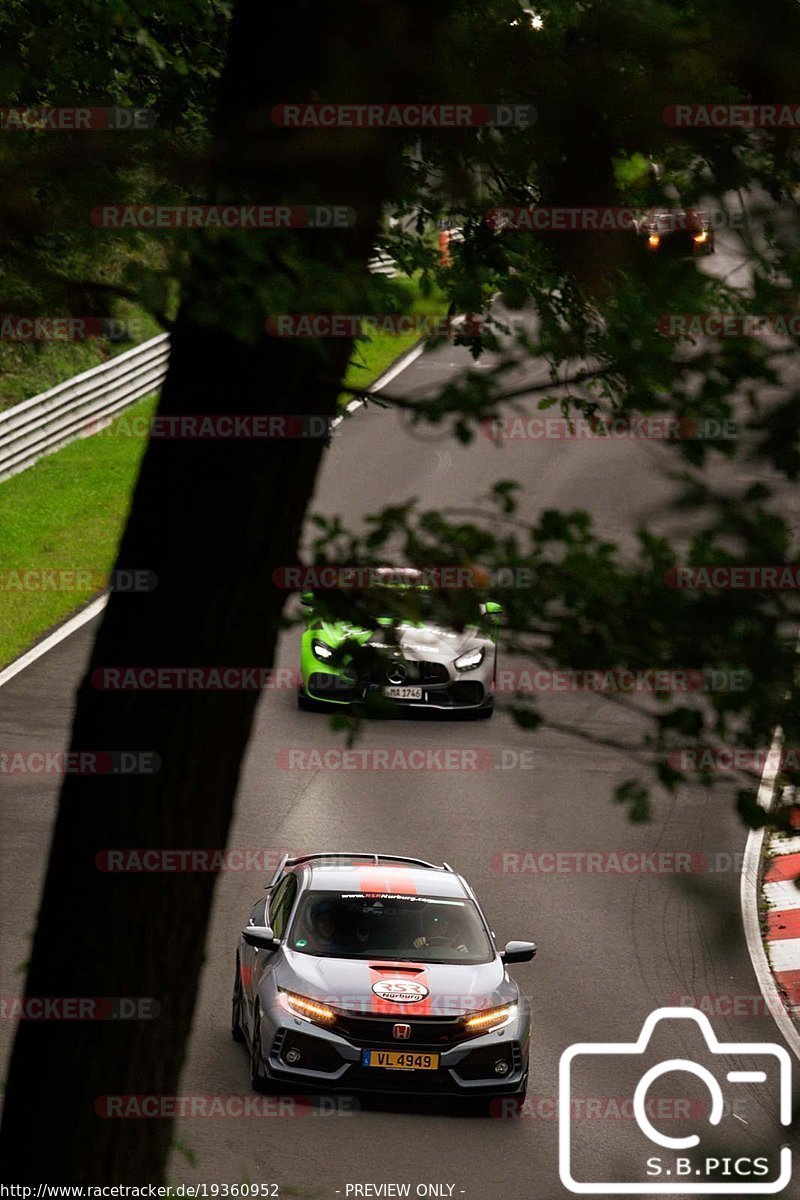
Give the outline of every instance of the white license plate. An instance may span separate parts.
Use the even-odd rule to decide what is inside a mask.
[[[412,700],[421,700],[423,697],[423,691],[421,687],[388,686],[383,688],[383,694],[390,698]]]

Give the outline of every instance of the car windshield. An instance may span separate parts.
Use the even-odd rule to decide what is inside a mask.
[[[386,893],[352,893],[309,891],[302,898],[287,938],[287,945],[292,950],[310,955],[349,958],[377,958],[394,961],[484,963],[492,960],[494,952],[476,907],[469,899]]]
[[[374,610],[378,616],[390,616],[402,622],[417,623],[447,623],[448,603],[448,592],[444,589],[435,589],[427,586],[391,585],[382,584],[371,589],[377,598]],[[337,602],[334,611],[341,612],[347,610],[349,597],[348,592],[339,592],[344,600]]]

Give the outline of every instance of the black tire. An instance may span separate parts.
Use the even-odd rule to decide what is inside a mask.
[[[242,994],[240,968],[240,963],[237,955],[236,966],[236,974],[234,985],[232,1000],[231,1027],[231,1034],[234,1041],[239,1044],[245,1044],[246,1039],[241,1024],[241,1016]]]
[[[261,1040],[261,1032],[260,1009],[256,1003],[254,1016],[250,1056],[250,1079],[253,1090],[259,1093],[268,1093],[271,1089],[269,1080],[263,1073],[263,1066]]]

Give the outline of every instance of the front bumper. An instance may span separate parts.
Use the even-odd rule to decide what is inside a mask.
[[[368,703],[370,696],[381,697],[382,702],[395,710],[414,709],[429,709],[447,711],[472,711],[493,708],[494,700],[490,673],[478,672],[454,678],[443,663],[440,678],[431,681],[423,677],[408,680],[407,688],[417,688],[419,694],[387,696],[384,690],[389,684],[360,680],[333,672],[316,670],[303,679],[300,692],[303,697],[317,705],[348,705]]]
[[[274,1014],[274,1024],[266,1015],[264,1019],[265,1073],[276,1081],[333,1091],[477,1097],[513,1095],[523,1091],[527,1080],[529,1032],[528,1018],[520,1015],[503,1029],[447,1045],[380,1041],[366,1036],[355,1039],[281,1012]],[[386,1050],[439,1053],[439,1067],[434,1070],[402,1070],[365,1066],[362,1062],[364,1050]],[[293,1066],[285,1061],[288,1051],[300,1052],[301,1060]],[[494,1064],[503,1060],[509,1069],[501,1077],[495,1072]]]

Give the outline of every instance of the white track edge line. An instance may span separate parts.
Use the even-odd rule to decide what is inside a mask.
[[[791,1018],[773,975],[762,938],[759,914],[759,881],[761,856],[766,830],[762,829],[749,831],[744,853],[740,885],[740,896],[743,924],[748,951],[761,993],[767,1005],[767,1009],[796,1057],[800,1060],[800,1033]],[[778,751],[782,741],[782,731],[778,728],[774,734],[759,786],[758,803],[766,810],[771,810],[779,760]]]
[[[423,339],[401,355],[370,387],[371,393],[376,393],[384,388],[423,354],[426,348],[426,343]],[[364,399],[354,399],[345,406],[348,415],[353,413],[365,404]],[[331,427],[336,428],[345,419],[343,415],[338,415],[331,420]]]
[[[102,612],[108,601],[108,594],[104,593],[68,620],[10,664],[0,671],[0,687],[7,683],[27,667],[31,665],[58,644]]]

